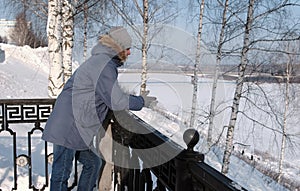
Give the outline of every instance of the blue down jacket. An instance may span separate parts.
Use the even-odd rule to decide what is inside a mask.
[[[99,130],[102,130],[101,125],[105,118],[109,109],[114,111],[127,109],[132,110],[140,110],[144,105],[143,97],[126,94],[120,87],[117,80],[118,76],[117,67],[123,64],[116,55],[117,53],[112,49],[99,43],[93,48],[91,57],[78,68],[67,82],[57,99],[54,107],[43,132],[42,139],[49,142],[69,148],[77,150],[85,150],[91,148],[94,136],[97,135]]]

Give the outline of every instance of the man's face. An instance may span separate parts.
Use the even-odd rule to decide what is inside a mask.
[[[130,48],[126,49],[125,53],[126,55],[126,57],[130,55],[131,53]]]

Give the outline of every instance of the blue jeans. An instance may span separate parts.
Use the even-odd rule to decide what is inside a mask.
[[[52,171],[50,187],[50,191],[68,191],[68,180],[70,176],[72,169],[73,164],[73,160],[75,156],[76,150],[71,149],[61,146],[54,144],[53,151],[54,158],[52,167]],[[100,170],[102,163],[100,158],[96,154],[89,150],[82,151],[78,151],[78,161],[83,164],[82,172],[81,173],[77,187],[77,191],[92,191],[96,184],[99,176]]]

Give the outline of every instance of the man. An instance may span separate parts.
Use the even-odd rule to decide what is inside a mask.
[[[42,138],[46,141],[53,143],[53,152],[54,158],[53,162],[50,189],[52,191],[63,191],[67,190],[69,177],[72,170],[73,161],[76,151],[78,155],[78,161],[82,163],[83,167],[77,188],[77,190],[91,191],[96,184],[99,174],[99,170],[102,164],[101,160],[93,151],[94,146],[93,143],[94,137],[100,132],[103,136],[105,132],[101,126],[109,110],[115,111],[128,109],[131,110],[141,110],[143,106],[148,106],[155,101],[155,97],[129,95],[123,92],[119,86],[117,79],[118,75],[118,67],[123,65],[124,62],[130,54],[130,50],[132,39],[124,27],[115,27],[106,34],[100,37],[98,44],[92,50],[91,57],[78,68],[67,82],[57,99],[54,107],[45,127]]]

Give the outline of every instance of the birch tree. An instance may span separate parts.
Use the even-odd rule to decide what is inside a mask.
[[[291,85],[291,79],[293,75],[292,72],[293,64],[296,65],[296,63],[300,60],[297,60],[297,55],[299,50],[299,46],[298,43],[288,42],[285,44],[286,49],[283,57],[286,58],[286,67],[285,71],[284,96],[284,107],[282,124],[280,124],[282,133],[281,134],[281,142],[279,160],[277,181],[281,183],[282,179],[284,173],[283,172],[284,167],[283,166],[285,159],[285,155],[287,148],[287,141],[291,135],[289,134],[288,121],[293,109],[291,105],[292,101],[296,98],[292,99],[290,87]]]
[[[149,17],[148,13],[149,5],[148,0],[143,0],[143,9],[140,8],[136,1],[134,1],[138,9],[140,14],[143,19],[143,27],[142,46],[142,63],[141,82],[141,86],[140,90],[142,94],[144,92],[146,91],[147,73],[147,58],[148,40],[147,42],[148,36],[148,32],[149,28],[148,27]]]
[[[250,33],[252,25],[253,19],[254,6],[255,0],[249,0],[248,10],[247,15],[247,20],[245,24],[245,29],[243,42],[243,46],[241,54],[241,61],[239,65],[238,77],[236,83],[237,84],[235,90],[230,119],[227,129],[226,144],[223,159],[222,170],[220,171],[224,174],[227,174],[229,169],[230,157],[232,153],[233,146],[234,130],[236,123],[238,113],[239,109],[239,105],[242,93],[243,85],[243,81],[245,76],[245,72],[247,64],[247,55],[249,48],[249,43]]]
[[[50,97],[55,97],[59,94],[63,87],[66,82],[72,74],[72,56],[74,44],[75,32],[75,26],[74,22],[75,16],[79,16],[82,11],[82,7],[85,6],[86,11],[98,6],[95,5],[101,5],[105,4],[105,0],[101,1],[95,0],[77,0],[73,1],[67,0],[49,0],[48,2],[44,0],[29,1],[27,0],[12,0],[15,4],[20,3],[25,7],[32,13],[43,20],[47,20],[47,28],[48,48],[50,64],[49,71],[49,76],[48,93]],[[86,47],[85,49],[85,57],[86,55]],[[101,7],[99,10],[102,11]]]
[[[151,43],[151,39],[155,37],[153,36],[149,37],[149,29],[150,31],[149,25],[152,24],[159,23],[163,24],[168,22],[174,18],[175,13],[166,14],[169,10],[166,9],[171,7],[169,5],[173,4],[172,0],[158,1],[153,1],[143,0],[141,3],[135,0],[132,0],[132,2],[123,2],[119,4],[115,1],[111,1],[116,11],[127,25],[132,28],[132,29],[139,38],[141,42],[141,48],[140,48],[142,56],[142,65],[141,78],[140,93],[146,91],[147,77],[148,66],[147,65],[148,53],[149,47]],[[142,20],[142,33],[137,26],[139,20]],[[140,17],[136,17],[137,13]],[[133,12],[134,9],[138,12]],[[127,6],[130,9],[126,9]],[[130,4],[133,3],[133,6]]]
[[[249,116],[239,108],[241,98],[252,103],[254,107],[260,108],[255,103],[255,101],[250,101],[250,98],[245,95],[241,96],[244,92],[249,94],[250,96],[252,88],[249,82],[243,91],[243,85],[245,81],[245,72],[251,75],[253,69],[258,67],[253,64],[262,63],[262,58],[269,54],[277,54],[283,52],[282,46],[274,46],[281,42],[287,42],[297,40],[295,37],[290,35],[291,31],[295,32],[300,30],[294,25],[290,25],[288,18],[283,19],[287,12],[288,7],[297,5],[296,3],[287,0],[280,2],[259,1],[249,0],[247,19],[245,23],[245,28],[243,40],[243,46],[241,52],[238,77],[237,76],[236,87],[234,95],[229,124],[227,127],[227,132],[225,149],[223,159],[222,173],[227,173],[229,166],[229,160],[233,147],[233,137],[238,115],[239,114],[244,118],[253,120],[253,122],[258,123],[264,127],[268,127],[263,122],[259,122]],[[254,9],[253,5],[255,5],[256,14],[254,17]],[[249,63],[253,63],[252,67],[249,67]],[[263,107],[259,109],[263,112]],[[240,17],[239,21],[243,21]]]
[[[62,44],[63,64],[63,83],[65,83],[69,79],[72,74],[72,53],[74,41],[74,18],[75,8],[73,4],[67,0],[64,0],[62,6]],[[76,1],[72,1],[75,2],[76,4]]]
[[[48,94],[49,96],[54,98],[58,96],[58,95],[61,91],[64,85],[65,82],[63,66],[62,42],[63,44],[62,35],[62,23],[63,25],[62,16],[62,0],[49,0],[48,3],[48,25],[47,29],[48,39],[48,48],[50,64],[49,71],[49,75]]]
[[[248,107],[260,114],[252,117],[246,114],[246,112],[240,111],[241,117],[243,117],[251,120],[255,126],[264,128],[256,128],[259,129],[263,129],[263,134],[271,132],[271,136],[268,136],[267,140],[272,142],[268,149],[267,155],[260,155],[260,161],[265,161],[270,160],[270,156],[273,157],[273,162],[278,162],[278,166],[274,167],[264,167],[263,172],[281,184],[288,185],[287,187],[292,190],[296,187],[297,183],[293,182],[293,179],[285,175],[286,167],[293,168],[293,164],[290,166],[283,165],[287,162],[286,157],[289,152],[294,154],[296,159],[297,154],[293,153],[297,147],[297,139],[299,139],[299,133],[297,125],[300,121],[296,118],[299,114],[299,102],[296,95],[299,94],[299,89],[297,89],[298,83],[293,83],[293,79],[295,79],[296,74],[294,70],[294,66],[297,66],[299,62],[299,48],[292,47],[291,43],[297,46],[298,42],[285,42],[278,44],[277,53],[273,52],[267,60],[271,63],[269,67],[272,68],[278,68],[279,71],[284,70],[280,77],[276,76],[280,81],[272,83],[264,83],[260,82],[256,83],[257,90],[255,87],[251,87],[251,95],[244,97],[249,105]],[[256,135],[257,141],[260,142],[259,138]],[[266,87],[269,87],[272,86],[271,90]],[[285,35],[290,36],[290,33]]]
[[[207,136],[207,140],[210,144],[212,141],[212,132],[214,125],[215,110],[216,96],[216,92],[219,75],[219,67],[221,62],[222,54],[222,48],[224,41],[225,29],[227,22],[227,17],[226,17],[229,1],[230,0],[226,0],[224,5],[219,1],[218,1],[221,6],[224,7],[223,10],[222,22],[218,45],[217,49],[216,62],[216,68],[214,72],[213,86],[212,87],[211,100],[209,114],[209,123]]]
[[[289,100],[289,92],[290,74],[290,57],[288,61],[287,60],[286,73],[285,91],[284,98],[285,102],[283,118],[282,134],[281,149],[280,154],[279,165],[278,172],[279,170],[278,182],[280,182],[282,177],[283,171],[283,165],[285,153],[286,148],[287,130],[287,118],[290,101]]]
[[[87,54],[87,37],[88,21],[88,5],[85,1],[84,4],[84,35],[83,46],[83,50],[84,48],[83,53],[84,61],[86,60]]]
[[[198,85],[198,70],[200,63],[200,47],[202,30],[203,20],[204,5],[205,1],[203,0],[202,0],[200,5],[200,10],[198,27],[197,38],[197,42],[196,55],[194,67],[193,72],[193,78],[192,83],[193,87],[192,106],[191,110],[190,127],[194,127],[195,123],[196,109],[197,105]]]
[[[69,79],[72,74],[72,55],[74,35],[74,13],[75,11],[74,4],[67,0],[49,0],[48,5],[48,46],[50,65],[49,77],[48,92],[49,96],[54,98],[58,96],[67,80]]]
[[[74,45],[75,51],[79,51],[79,60],[84,62],[87,58],[89,45],[88,40],[94,40],[99,38],[99,32],[105,31],[107,27],[110,23],[114,23],[114,16],[112,12],[112,8],[109,4],[109,0],[77,0],[74,6],[75,7],[74,20],[75,26],[74,31],[74,38],[78,41]]]

